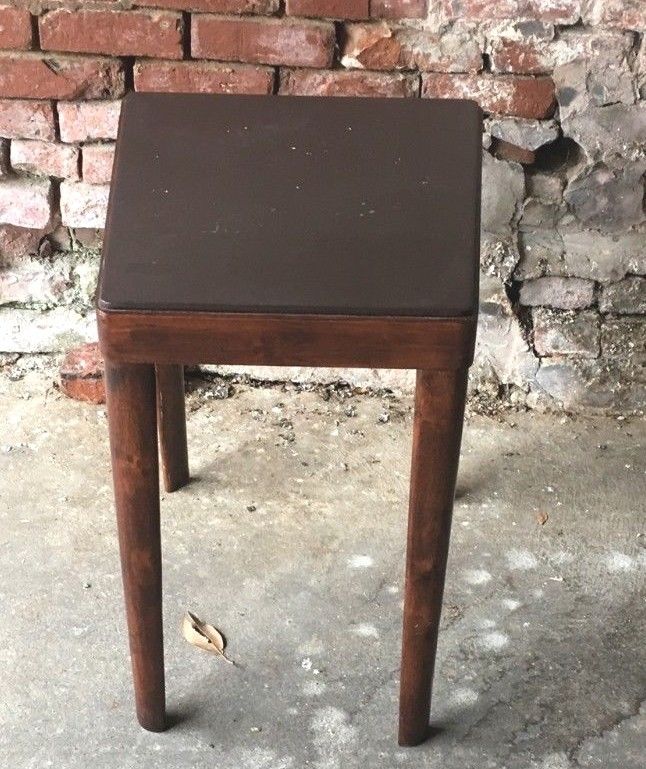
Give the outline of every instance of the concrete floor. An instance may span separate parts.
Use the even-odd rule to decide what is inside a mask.
[[[395,742],[405,520],[411,420],[410,399],[360,396],[325,400],[320,393],[237,386],[229,400],[189,397],[189,433],[194,482],[183,491],[163,498],[168,703],[175,725],[165,734],[147,734],[136,725],[133,714],[107,451],[105,410],[63,399],[38,372],[14,383],[0,377],[0,718],[0,766],[9,769],[53,767],[64,769],[214,767],[221,769],[346,769],[375,767],[643,769],[646,744],[646,651],[645,424],[635,419],[574,419],[526,414],[470,418],[466,428],[437,669],[433,715],[436,737],[418,749],[400,749]],[[235,668],[186,644],[179,631],[181,616],[188,607],[226,633]]]

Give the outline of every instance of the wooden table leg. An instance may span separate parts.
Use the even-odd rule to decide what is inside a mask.
[[[165,694],[163,648],[161,558],[158,464],[155,402],[155,374],[153,365],[117,364],[106,361],[106,389],[115,498],[122,570],[137,713],[140,724],[149,731],[162,731],[165,727]]]
[[[156,365],[158,425],[164,484],[165,490],[170,493],[187,484],[189,480],[189,474],[186,425],[184,383],[184,366],[174,365]]]
[[[417,372],[407,547],[400,700],[399,744],[411,746],[422,742],[428,737],[432,683],[450,534],[451,521],[461,439],[468,371],[464,369],[452,370],[430,370]]]

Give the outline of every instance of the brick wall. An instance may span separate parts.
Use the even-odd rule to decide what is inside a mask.
[[[481,394],[506,394],[517,402],[575,409],[628,410],[645,406],[646,223],[644,200],[646,125],[646,50],[641,35],[646,27],[646,4],[641,0],[432,0],[383,0],[144,0],[129,2],[34,2],[0,5],[0,348],[6,361],[19,354],[53,353],[95,335],[91,307],[121,98],[127,90],[232,93],[346,95],[428,98],[455,96],[477,98],[487,115],[484,151],[481,325],[473,385]]]

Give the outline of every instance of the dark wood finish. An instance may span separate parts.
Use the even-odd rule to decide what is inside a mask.
[[[124,361],[171,363],[182,362],[188,364],[213,362],[231,364],[373,367],[392,368],[445,368],[468,367],[472,361],[475,341],[476,318],[355,317],[348,316],[200,313],[136,313],[98,310],[98,319],[103,356]]]
[[[158,462],[155,397],[155,374],[153,365],[129,365],[106,360],[106,389],[115,499],[123,580],[138,721],[149,731],[162,731],[165,727],[165,693],[163,647],[161,557]]]
[[[459,458],[468,373],[466,369],[418,371],[416,385],[405,588],[400,701],[399,741],[401,745],[417,745],[428,737],[432,683],[447,560],[455,486]]]
[[[270,99],[264,96],[239,95],[131,93],[123,100],[113,173],[111,194],[104,244],[104,263],[97,304],[103,310],[216,312],[444,317],[473,315],[477,305],[480,181],[481,147],[481,112],[475,101],[309,97]]]
[[[166,492],[174,492],[189,482],[189,472],[185,412],[184,373],[184,365],[164,365],[158,364],[156,368],[157,392],[157,409],[158,427],[164,486]]]

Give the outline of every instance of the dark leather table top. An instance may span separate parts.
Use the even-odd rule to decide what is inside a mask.
[[[477,304],[481,139],[481,114],[475,103],[450,100],[333,98],[152,94],[131,94],[124,100],[106,230],[98,305],[103,310],[254,312],[359,315],[463,316],[474,314]]]

